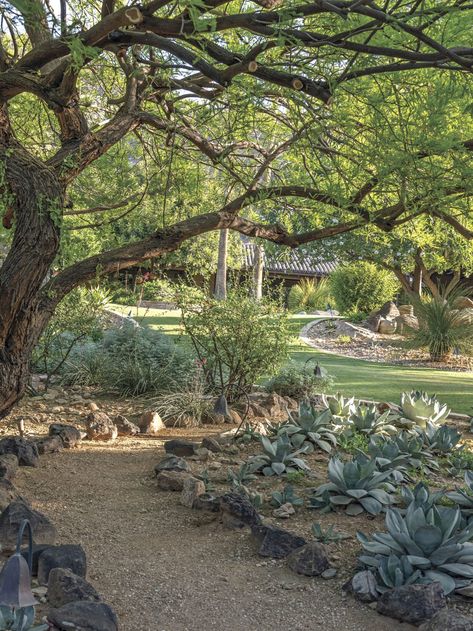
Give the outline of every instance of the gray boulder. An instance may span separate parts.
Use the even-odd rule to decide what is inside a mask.
[[[47,595],[49,603],[52,607],[58,608],[70,602],[83,601],[99,602],[101,599],[94,587],[82,577],[77,575],[68,569],[58,568],[53,568],[49,574]]]
[[[38,582],[42,585],[47,585],[49,580],[50,571],[56,568],[67,569],[71,570],[75,574],[84,578],[86,575],[87,565],[85,552],[81,545],[69,544],[70,545],[53,546],[47,549],[39,556],[38,565]]]
[[[76,427],[72,425],[58,423],[54,423],[49,426],[49,436],[58,436],[62,441],[65,448],[74,448],[80,443],[81,439],[81,431]]]
[[[155,466],[154,471],[157,476],[161,471],[179,471],[190,472],[191,470],[190,466],[185,459],[170,454],[164,458]]]
[[[252,533],[260,546],[258,553],[261,556],[281,559],[286,557],[295,550],[306,545],[307,541],[301,537],[283,529],[271,526],[261,525],[252,527]]]
[[[344,590],[353,594],[355,598],[361,602],[368,603],[374,602],[378,600],[379,594],[376,587],[376,581],[372,572],[368,570],[364,570],[356,573],[351,580],[346,583],[343,587]]]
[[[462,614],[455,610],[445,608],[438,612],[429,620],[419,627],[419,631],[473,631],[473,619]]]
[[[61,631],[118,631],[118,623],[116,615],[110,607],[103,603],[97,603],[85,601],[78,601],[69,603],[59,608],[51,610],[47,617],[48,622]]]
[[[325,548],[322,544],[315,542],[310,542],[296,549],[288,555],[287,559],[290,569],[299,574],[307,576],[318,576],[329,569],[330,565]]]
[[[203,481],[199,479],[189,476],[184,482],[182,492],[181,491],[180,503],[188,508],[192,508],[197,498],[205,493],[205,485]]]
[[[182,471],[175,471],[171,470],[169,471],[162,471],[158,473],[157,478],[157,483],[159,488],[164,491],[177,491],[181,492],[183,490],[185,481],[188,479],[193,477],[191,473],[186,472]]]
[[[261,519],[256,510],[249,500],[244,496],[235,492],[227,492],[219,498],[223,521],[226,526],[234,528],[240,528],[246,526],[252,527],[261,524]]]
[[[377,604],[377,610],[380,614],[417,625],[432,618],[436,613],[446,606],[446,598],[441,583],[434,582],[426,585],[418,584],[401,586],[385,592],[379,598]]]
[[[195,455],[195,450],[197,446],[194,442],[188,440],[182,439],[175,439],[164,442],[164,448],[166,453],[181,457],[187,457]]]
[[[18,458],[15,454],[11,453],[0,455],[0,478],[5,479],[11,481],[15,476],[19,465]]]
[[[39,453],[35,442],[19,437],[7,437],[0,440],[0,455],[7,454],[12,454],[16,455],[20,466],[27,466],[36,467],[39,463]]]
[[[25,518],[30,522],[34,535],[35,544],[47,544],[54,545],[57,534],[56,529],[50,520],[43,514],[33,509],[22,499],[12,501],[9,505],[0,515],[0,544],[3,550],[11,550],[15,548],[18,530],[21,523]]]
[[[37,446],[39,454],[42,455],[50,453],[57,453],[64,449],[64,445],[62,439],[58,436],[47,436],[36,441]]]

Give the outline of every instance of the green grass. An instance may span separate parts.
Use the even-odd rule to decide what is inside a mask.
[[[424,390],[431,394],[436,393],[441,401],[445,402],[456,412],[471,414],[473,410],[473,374],[469,372],[455,372],[397,366],[370,362],[328,354],[309,348],[297,338],[303,326],[312,320],[314,316],[292,316],[291,321],[293,340],[291,346],[291,358],[299,362],[305,362],[310,357],[316,357],[335,379],[334,389],[344,394],[351,395],[361,398],[398,402],[402,391],[415,389]],[[177,338],[183,334],[180,323],[179,311],[165,311],[132,307],[115,306],[115,310],[128,314],[131,309],[131,316],[138,320],[144,326],[163,331]]]

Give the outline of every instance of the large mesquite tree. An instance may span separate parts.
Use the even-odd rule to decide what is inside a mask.
[[[468,45],[473,8],[465,0],[387,0],[379,6],[374,0],[258,1],[186,0],[153,0],[141,5],[108,0],[101,2],[81,0],[13,0],[0,3],[2,37],[0,51],[0,180],[4,228],[12,231],[8,253],[0,270],[0,417],[7,414],[26,388],[30,354],[59,301],[76,286],[105,273],[172,252],[190,237],[225,228],[293,247],[341,234],[371,223],[381,230],[391,230],[410,219],[404,196],[395,200],[383,191],[377,194],[379,176],[368,171],[340,196],[313,176],[311,163],[301,160],[300,173],[291,183],[283,171],[285,155],[297,156],[299,142],[313,155],[337,155],[330,142],[343,147],[343,137],[314,137],[310,128],[328,116],[344,86],[349,86],[344,98],[352,98],[356,109],[358,81],[372,81],[373,91],[384,76],[429,73],[430,80],[442,73],[469,75],[473,64],[473,49]],[[216,172],[223,174],[226,197],[223,205],[167,223],[143,238],[74,262],[50,279],[50,269],[60,250],[65,215],[70,213],[69,195],[83,172],[128,137],[130,152],[138,142],[151,157],[155,148],[197,152],[207,161],[209,178]],[[284,200],[284,211],[301,212],[303,230],[293,230],[271,212],[259,215],[256,208]],[[34,101],[41,105],[41,120],[50,125],[40,149],[30,138],[35,125],[25,105]],[[446,214],[445,219],[462,231],[462,222]],[[219,121],[231,122],[229,134]],[[276,177],[267,177],[277,165]],[[428,150],[416,156],[423,160]]]

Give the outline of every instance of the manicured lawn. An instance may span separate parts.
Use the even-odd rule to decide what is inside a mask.
[[[335,379],[334,390],[346,394],[368,399],[398,401],[401,392],[405,390],[424,390],[432,394],[436,393],[441,400],[447,402],[453,411],[469,414],[473,412],[473,372],[461,373],[420,368],[402,367],[370,362],[323,353],[310,348],[298,340],[298,335],[303,326],[312,320],[314,316],[294,316],[291,320],[291,327],[294,335],[291,350],[291,357],[298,362],[304,362],[310,357],[316,357]],[[179,311],[165,311],[132,307],[113,307],[120,312],[130,314],[144,326],[163,331],[177,337],[183,333],[180,324]]]

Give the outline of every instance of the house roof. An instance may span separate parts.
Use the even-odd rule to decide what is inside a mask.
[[[337,268],[337,261],[325,261],[313,255],[307,253],[302,250],[295,249],[288,251],[279,250],[273,253],[264,253],[264,263],[265,269],[269,272],[283,275],[312,276],[325,276],[330,274]],[[244,267],[247,269],[253,268],[255,264],[257,245],[248,241],[243,241],[244,263]]]

